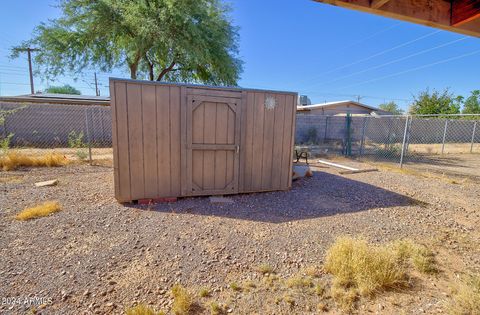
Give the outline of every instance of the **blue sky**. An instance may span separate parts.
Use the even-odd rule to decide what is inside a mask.
[[[472,89],[480,89],[480,39],[440,30],[317,3],[309,0],[234,0],[230,2],[233,9],[232,16],[234,23],[240,27],[240,54],[245,64],[239,84],[244,87],[261,88],[295,91],[309,96],[314,103],[355,98],[357,94],[365,104],[375,105],[387,101],[393,100],[406,109],[413,95],[427,87],[439,89],[448,87],[456,94],[468,95]],[[29,93],[28,77],[26,56],[13,60],[8,59],[9,47],[29,37],[34,27],[39,23],[58,16],[59,11],[53,6],[57,1],[45,0],[33,1],[17,0],[3,2],[0,14],[0,95],[13,95]],[[83,94],[94,94],[92,69],[86,71],[75,83],[71,77],[63,77],[51,82],[42,81],[40,77],[35,77],[36,91],[50,85],[71,84],[79,88]],[[102,95],[108,94],[108,75],[128,77],[122,68],[111,74],[99,73]]]

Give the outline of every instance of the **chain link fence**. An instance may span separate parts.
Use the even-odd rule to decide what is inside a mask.
[[[8,150],[15,150],[30,155],[39,155],[54,151],[74,160],[88,160],[112,158],[111,119],[110,108],[106,106],[49,104],[9,104],[0,104],[0,144],[3,155]]]
[[[306,114],[297,114],[296,151],[308,151],[312,157],[331,154],[350,156],[359,159],[398,164],[401,168],[407,165],[425,169],[469,175],[480,176],[480,115],[428,115],[406,116],[326,116]]]
[[[401,167],[411,166],[442,171],[446,170],[468,175],[480,175],[480,115],[394,116],[327,116],[298,113],[296,125],[296,151],[308,151],[310,156],[341,155],[381,163],[395,163]],[[12,149],[32,155],[55,151],[70,159],[91,160],[112,160],[111,107],[96,105],[39,104],[24,104],[0,103],[0,155]]]

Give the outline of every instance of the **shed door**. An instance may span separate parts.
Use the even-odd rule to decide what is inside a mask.
[[[238,193],[239,154],[240,134],[240,110],[241,98],[235,98],[210,96],[190,95],[187,100],[187,193],[191,195],[223,194]]]

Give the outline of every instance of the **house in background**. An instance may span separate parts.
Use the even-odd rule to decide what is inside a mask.
[[[344,116],[348,113],[355,115],[391,115],[391,113],[372,106],[349,100],[339,101],[330,102],[319,104],[307,105],[303,105],[297,106],[297,114],[312,115],[342,116]]]

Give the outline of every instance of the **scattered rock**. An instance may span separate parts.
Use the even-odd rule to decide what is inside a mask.
[[[59,182],[58,179],[55,179],[53,180],[44,181],[40,182],[36,182],[34,185],[37,187],[54,186],[56,186],[58,183]]]
[[[234,203],[233,199],[227,197],[219,196],[211,196],[209,197],[210,203],[214,204],[218,203],[219,204],[225,204]]]

